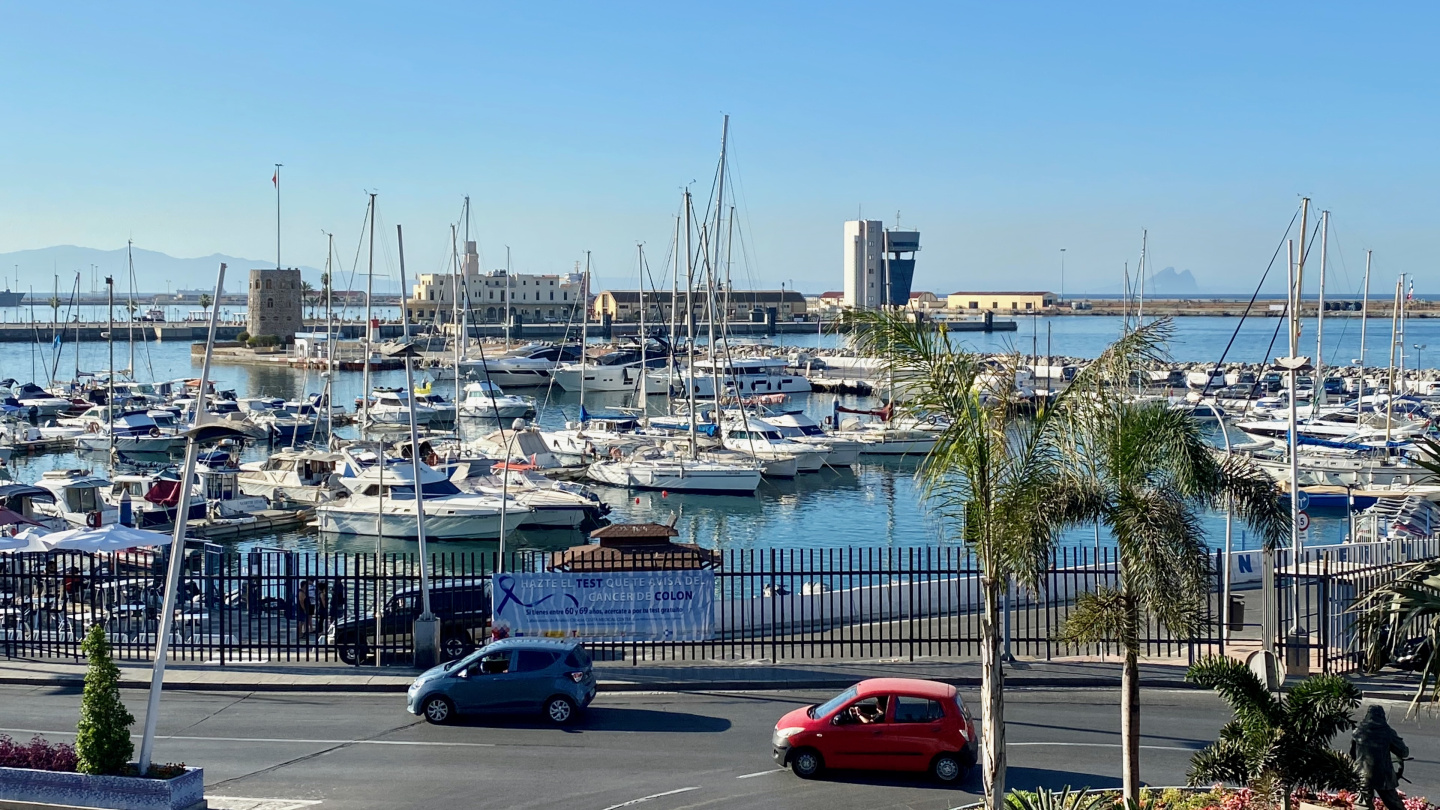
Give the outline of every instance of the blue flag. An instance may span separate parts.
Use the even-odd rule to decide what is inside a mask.
[[[589,421],[590,417],[583,404],[583,402],[580,407],[579,418],[580,422],[584,423]]]
[[[57,351],[61,346],[62,342],[62,338],[61,334],[57,333],[54,337],[53,342],[53,346]]]

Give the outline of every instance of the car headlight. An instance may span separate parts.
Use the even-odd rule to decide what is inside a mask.
[[[785,728],[777,728],[774,734],[774,738],[777,743],[782,742],[799,733],[805,730],[803,727],[787,727]]]

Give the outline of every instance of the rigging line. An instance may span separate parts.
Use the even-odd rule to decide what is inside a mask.
[[[1257,285],[1228,342],[1217,363],[1217,367],[1223,366],[1224,362],[1259,295],[1260,291],[1273,267],[1280,250],[1284,247],[1286,238],[1299,215],[1299,209],[1297,208],[1289,224],[1283,233],[1268,265]],[[1199,394],[1203,398],[1211,383],[1211,377],[1207,376],[1206,383]]]
[[[371,212],[370,202],[367,195],[365,210],[360,229],[360,235],[357,241],[357,247],[348,278],[345,280],[346,288],[346,294],[342,300],[340,312],[342,323],[347,316],[351,298],[349,294],[353,289],[356,274],[358,270],[358,260],[363,249],[366,236],[366,228]],[[332,277],[331,282],[332,289],[335,284],[335,278]]]

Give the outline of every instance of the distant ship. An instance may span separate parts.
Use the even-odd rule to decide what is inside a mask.
[[[20,307],[25,294],[24,292],[13,292],[7,289],[0,293],[0,308]]]

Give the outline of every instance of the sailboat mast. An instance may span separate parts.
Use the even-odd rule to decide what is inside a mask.
[[[1137,311],[1137,328],[1143,327],[1143,309],[1145,286],[1146,263],[1148,247],[1148,229],[1142,229],[1142,250],[1138,272],[1139,280],[1139,291]]]
[[[1396,388],[1396,347],[1404,278],[1403,273],[1397,281],[1392,309],[1392,322],[1387,389],[1385,436],[1387,451],[1391,437],[1391,420]]]
[[[513,316],[511,309],[511,255],[510,246],[506,245],[506,271],[504,293],[504,319],[505,347],[507,351],[510,347],[511,337],[511,323]]]
[[[715,225],[710,237],[715,241],[713,247],[713,256],[710,263],[712,271],[719,266],[719,258],[720,244],[718,240],[721,229],[721,222],[724,205],[724,198],[727,150],[728,142],[728,123],[729,117],[726,113],[723,118],[722,129],[722,138],[718,170]],[[714,353],[712,348],[712,358]]]
[[[584,273],[582,277],[582,288],[580,298],[580,304],[582,311],[582,333],[580,366],[581,364],[580,385],[580,406],[583,415],[586,388],[585,381],[587,361],[586,350],[588,342],[588,296],[591,261],[591,251],[587,250]],[[584,419],[580,419],[582,430]]]
[[[687,386],[689,453],[692,460],[696,458],[697,451],[695,391],[696,387],[694,309],[694,268],[691,239],[692,229],[692,201],[688,189],[684,195],[686,274],[687,279],[686,314],[688,356],[687,363]]]
[[[1359,359],[1360,371],[1360,393],[1363,401],[1365,382],[1366,346],[1366,329],[1368,314],[1368,299],[1370,284],[1372,250],[1367,250],[1365,271],[1362,295],[1361,326],[1360,335],[1360,355]]]
[[[1318,415],[1317,409],[1325,404],[1323,346],[1323,325],[1325,306],[1326,261],[1328,238],[1328,223],[1330,212],[1326,209],[1322,212],[1321,229],[1321,243],[1319,293],[1317,308],[1316,350],[1314,380],[1312,395],[1312,416]]]
[[[114,291],[114,285],[113,276],[106,276],[107,294],[107,336],[109,360],[109,372],[107,382],[107,405],[112,426],[112,437],[111,441],[113,447],[113,426],[115,417],[114,388],[115,365],[114,360],[114,323],[113,319]],[[198,414],[195,420],[198,426]]]
[[[461,403],[461,373],[462,345],[466,338],[463,326],[464,312],[460,301],[462,287],[468,293],[468,282],[461,277],[461,268],[459,263],[456,239],[456,227],[452,223],[452,271],[454,282],[453,292],[454,296],[453,324],[455,328],[454,357],[454,390],[453,401],[457,411]]]
[[[128,348],[129,354],[127,371],[133,381],[135,375],[134,354],[134,326],[136,310],[134,303],[134,292],[133,245],[133,240],[127,240],[127,259],[129,278],[129,294],[127,304],[127,311],[129,315],[128,324]]]
[[[333,309],[333,287],[335,278],[333,270],[333,233],[327,233],[328,241],[327,249],[325,293],[326,297],[326,383],[324,387],[325,405],[326,405],[327,443],[333,439],[334,432],[333,391],[335,344]]]
[[[680,261],[679,256],[681,244],[680,235],[680,217],[676,216],[675,238],[672,251],[673,255],[672,292],[671,298],[672,310],[669,334],[670,354],[667,364],[668,373],[667,382],[667,391],[673,389],[675,370],[674,344],[678,333],[678,282]]]
[[[640,344],[640,365],[638,377],[639,390],[638,399],[640,414],[642,423],[647,419],[647,409],[646,391],[647,355],[646,349],[647,339],[645,329],[645,314],[646,306],[644,298],[645,286],[643,243],[637,243],[637,255],[639,284],[639,330],[638,337]]]
[[[1295,257],[1294,268],[1295,275],[1292,283],[1294,302],[1290,324],[1290,356],[1294,357],[1298,350],[1301,311],[1303,303],[1303,273],[1306,249],[1309,198],[1302,198],[1300,240]],[[1291,398],[1293,402],[1296,391],[1296,376],[1292,374],[1291,383]]]
[[[369,239],[367,280],[365,300],[365,317],[366,321],[362,381],[362,409],[361,430],[363,431],[368,427],[370,419],[370,376],[371,356],[374,334],[372,310],[373,288],[374,240],[376,193],[370,193],[369,210]]]

